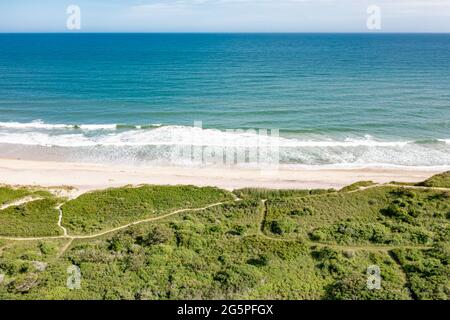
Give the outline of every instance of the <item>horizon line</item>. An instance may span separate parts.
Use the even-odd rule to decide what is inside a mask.
[[[372,34],[374,35],[379,34],[450,34],[450,32],[445,31],[441,32],[440,31],[430,32],[426,31],[422,32],[398,31],[389,31],[385,32],[381,31],[319,31],[85,31],[35,31],[0,31],[0,34],[79,34],[77,35],[84,34],[368,34],[366,35]]]

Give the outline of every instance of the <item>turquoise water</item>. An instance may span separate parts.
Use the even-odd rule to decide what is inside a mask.
[[[41,158],[66,158],[70,160],[131,163],[187,164],[171,156],[173,145],[185,144],[198,129],[192,128],[194,121],[202,121],[205,130],[200,131],[198,144],[220,146],[228,135],[224,129],[279,129],[282,138],[280,142],[280,162],[293,165],[450,166],[450,35],[314,34],[0,34],[0,157],[29,156]],[[233,133],[232,139],[253,144],[260,140],[250,132]]]

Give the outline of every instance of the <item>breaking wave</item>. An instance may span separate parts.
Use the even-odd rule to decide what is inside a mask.
[[[280,162],[285,164],[302,165],[384,165],[407,166],[450,166],[450,139],[406,140],[389,141],[376,138],[370,135],[345,137],[309,136],[301,135],[289,138],[273,136],[270,132],[245,130],[228,131],[185,126],[164,126],[159,124],[143,125],[97,124],[48,124],[41,121],[34,121],[29,123],[9,122],[0,122],[0,144],[18,146],[23,148],[31,146],[49,154],[58,150],[59,154],[66,155],[70,160],[89,161],[105,161],[141,163],[186,164],[185,159],[178,159],[174,154],[178,146],[191,146],[212,147],[225,149],[230,147],[241,148],[254,148],[277,147]]]

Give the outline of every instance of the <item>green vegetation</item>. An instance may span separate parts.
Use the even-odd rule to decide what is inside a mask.
[[[450,171],[448,171],[441,174],[436,175],[425,181],[416,185],[420,186],[431,187],[450,188]]]
[[[33,190],[26,188],[14,188],[6,186],[0,186],[0,206],[7,205],[5,204],[11,203],[20,199],[28,196],[41,197],[48,197],[52,195],[49,192],[41,190]]]
[[[4,236],[31,237],[56,236],[61,234],[61,230],[57,225],[58,217],[59,213],[56,207],[58,204],[58,200],[50,198],[32,201],[19,206],[13,206],[1,211],[0,212],[0,234]]]
[[[353,252],[341,252],[326,247],[324,248],[316,249],[311,253],[317,262],[316,266],[324,276],[335,279],[326,288],[325,298],[332,300],[374,300],[378,299],[389,300],[405,300],[410,299],[408,288],[405,285],[405,279],[401,268],[387,255],[383,253],[364,252],[356,254]],[[367,269],[374,265],[379,266],[381,273],[381,289],[369,289],[367,285]]]
[[[336,258],[329,259],[320,253],[326,249],[313,248],[302,242],[273,241],[258,236],[258,221],[261,217],[260,204],[250,201],[236,203],[209,209],[195,214],[183,213],[155,223],[136,226],[95,240],[76,240],[69,251],[56,263],[50,262],[45,272],[37,272],[32,261],[52,261],[51,254],[44,255],[42,246],[33,248],[26,256],[13,254],[19,250],[14,250],[0,259],[0,267],[7,276],[7,284],[0,287],[0,297],[16,299],[50,298],[55,299],[229,299],[319,299],[331,297],[330,289],[348,273],[356,273],[364,280],[366,267],[377,262],[388,271],[383,279],[384,287],[381,292],[367,291],[366,295],[372,298],[409,298],[403,282],[401,270],[388,255],[359,252],[349,256],[340,251],[331,250]],[[80,290],[66,289],[67,267],[72,264],[79,266],[82,272],[82,285]],[[245,230],[244,234],[239,235],[234,232],[238,226]]]
[[[34,190],[23,188],[18,188],[0,187],[0,203],[5,205],[12,204],[0,211],[0,235],[5,236],[28,237],[53,236],[60,235],[61,231],[57,224],[59,212],[56,208],[60,201],[47,191],[43,190]],[[28,200],[21,205],[13,205],[14,201],[19,201],[22,199]],[[31,197],[28,199],[25,197]]]
[[[367,244],[390,245],[427,245],[448,240],[450,233],[450,224],[447,216],[450,211],[450,193],[445,191],[423,190],[414,190],[391,187],[377,187],[356,192],[341,194],[331,194],[315,197],[296,199],[280,199],[267,202],[267,215],[264,226],[264,231],[268,234],[288,236],[292,238],[309,238],[313,241],[334,244]]]
[[[349,192],[354,191],[368,187],[373,186],[375,183],[372,181],[360,181],[362,182],[357,182],[341,189],[340,192]]]
[[[397,249],[392,252],[394,259],[398,261],[407,275],[408,281],[414,298],[424,300],[435,299],[450,300],[450,243],[448,242],[436,245],[431,249],[426,250],[408,249]]]
[[[267,210],[267,215],[265,220],[264,229],[265,233],[270,233],[270,227],[274,221],[280,221],[288,219],[295,222],[296,228],[290,232],[285,232],[285,236],[293,237],[308,238],[311,232],[318,229],[336,224],[349,219],[362,222],[375,221],[380,214],[380,210],[388,205],[389,201],[387,195],[393,188],[378,187],[352,193],[343,193],[325,194],[320,196],[297,198],[287,198],[270,200],[266,202]]]
[[[74,200],[68,202],[62,207],[63,213],[63,225],[73,234],[89,234],[109,229],[130,223],[139,220],[152,217],[178,209],[191,208],[199,208],[212,203],[231,201],[233,198],[230,193],[216,188],[199,188],[191,186],[142,186],[137,188],[129,187],[94,192],[85,194]]]
[[[0,205],[3,205],[16,200],[22,198],[31,194],[31,192],[24,188],[16,189],[11,188],[2,186],[1,188],[0,186]]]
[[[242,199],[273,199],[291,197],[304,197],[312,195],[317,195],[336,192],[334,189],[324,190],[319,189],[307,190],[273,190],[269,189],[247,188],[242,189],[238,189],[233,192],[236,196]]]
[[[57,222],[58,213],[55,207],[66,200],[50,196],[0,211],[0,284],[0,299],[328,299],[342,300],[355,299],[435,299],[448,300],[450,296],[450,192],[443,190],[388,186],[375,186],[362,190],[369,183],[363,182],[339,191],[276,191],[256,189],[239,190],[234,193],[242,200],[236,201],[230,193],[214,188],[146,186],[112,189],[90,193],[65,203],[63,207],[63,225],[68,229],[69,237],[36,241],[11,241],[1,236],[12,235],[19,237],[62,234]],[[67,268],[74,265],[81,269],[81,290],[67,289]],[[380,269],[381,288],[375,289],[368,287],[368,271],[373,265]],[[154,219],[115,231],[110,229],[148,218]],[[112,231],[89,239],[74,235],[90,235],[104,231]]]

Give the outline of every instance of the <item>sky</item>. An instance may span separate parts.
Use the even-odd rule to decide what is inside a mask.
[[[81,12],[81,29],[77,32],[450,32],[450,0],[69,0],[0,0],[0,32],[74,32],[66,27],[69,15],[66,11],[69,5],[77,5]],[[367,25],[368,14],[367,9],[371,4],[380,7],[381,30],[368,30]]]

